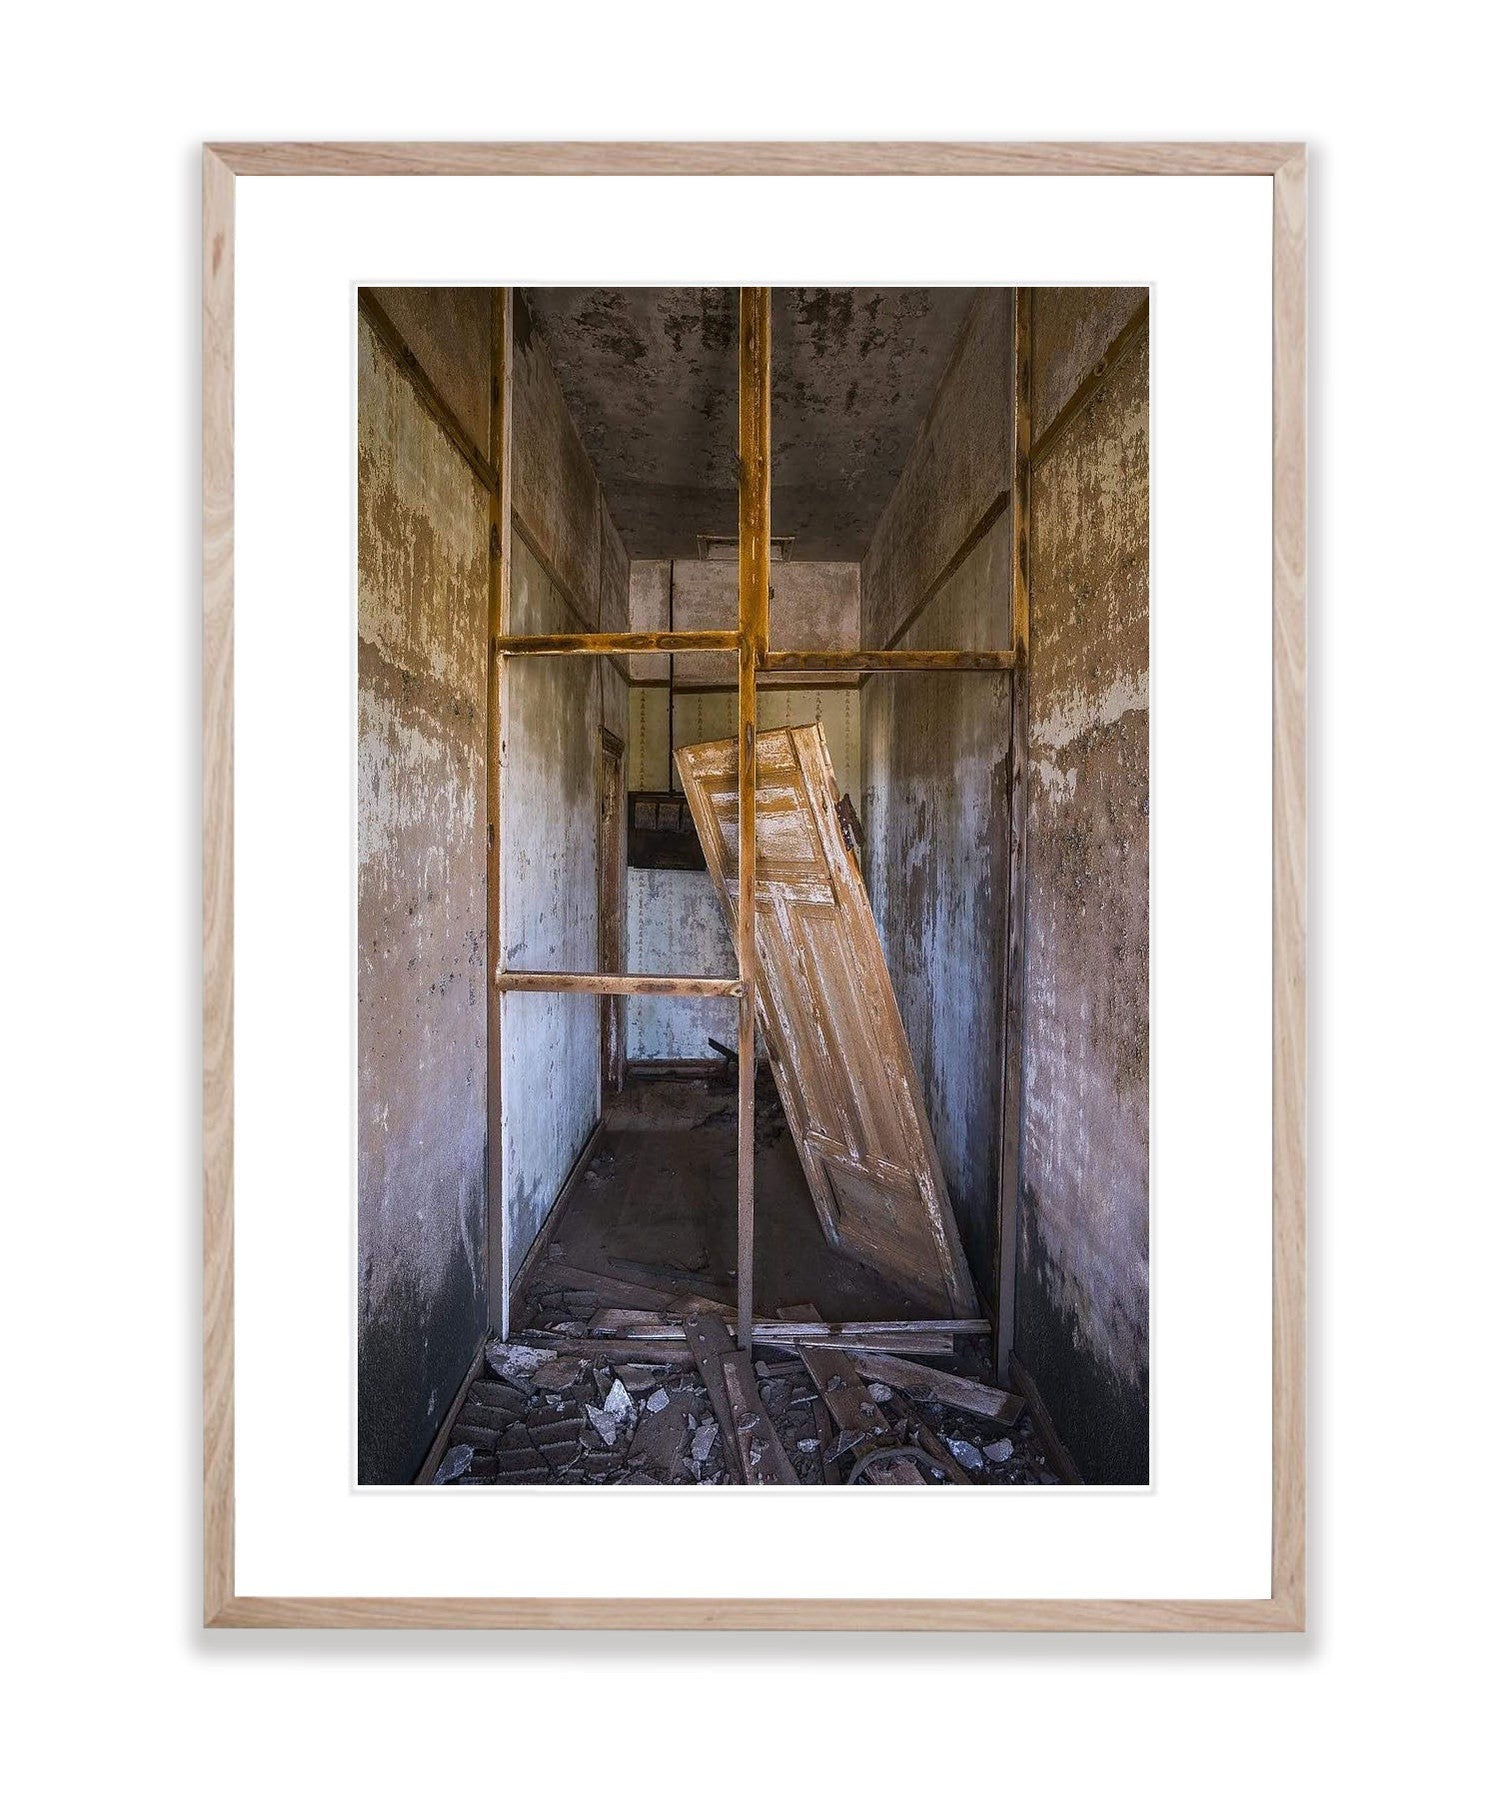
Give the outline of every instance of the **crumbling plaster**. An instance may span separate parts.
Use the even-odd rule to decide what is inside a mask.
[[[1032,507],[1032,603],[1025,1025],[1016,1345],[1087,1479],[1148,1480],[1149,1230],[1149,648],[1148,341],[1140,332],[1095,395],[1073,416],[1034,475]],[[1036,295],[1037,336],[1081,381],[1135,307],[1107,291],[1084,316],[1077,290],[1044,290]],[[1036,377],[1058,412],[1069,398],[1048,354]]]
[[[359,1471],[362,1482],[400,1482],[412,1478],[483,1330],[485,1230],[485,881],[483,825],[487,575],[487,498],[363,322],[359,327],[358,637],[358,865]]]

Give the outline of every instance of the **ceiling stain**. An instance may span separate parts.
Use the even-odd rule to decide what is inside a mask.
[[[620,534],[633,559],[695,556],[698,535],[733,535],[737,528],[737,290],[730,288],[525,289],[526,322],[540,333]],[[797,560],[859,560],[915,440],[976,293],[974,288],[921,289],[777,288],[772,300],[772,531],[794,539]]]

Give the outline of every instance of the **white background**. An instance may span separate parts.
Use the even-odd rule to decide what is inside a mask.
[[[1270,1593],[1270,309],[1271,181],[1237,179],[608,180],[278,180],[241,180],[236,191],[235,953],[236,957],[236,1590],[251,1595],[308,1593],[1247,1598]],[[725,282],[746,275],[746,242],[763,282],[1152,283],[1152,1491],[975,1489],[954,1505],[899,1493],[830,1510],[826,1492],[697,1494],[669,1490],[485,1492],[353,1488],[353,805],[353,287],[360,279],[547,281]]]
[[[83,8],[13,29],[7,56],[6,525],[7,1022],[6,1147],[7,1637],[13,1652],[11,1751],[41,1758],[31,1789],[70,1793],[145,1775],[158,1790],[394,1791],[489,1784],[556,1791],[847,1782],[851,1764],[878,1769],[867,1790],[1046,1787],[1156,1793],[1433,1790],[1486,1765],[1485,1609],[1493,1606],[1489,1287],[1494,1263],[1493,1038],[1491,683],[1496,654],[1491,544],[1496,384],[1487,328],[1494,186],[1487,75],[1469,8],[1268,7],[1218,18],[1196,6],[1067,7],[974,19],[934,5],[895,30],[800,6],[764,9],[777,48],[765,79],[732,78],[730,23],[700,9],[453,10],[440,54],[425,54],[431,15],[409,8],[316,11],[305,4],[239,14]],[[606,135],[1310,137],[1314,153],[1313,368],[1311,1629],[1304,1641],[206,1637],[198,1630],[197,157],[202,137]]]

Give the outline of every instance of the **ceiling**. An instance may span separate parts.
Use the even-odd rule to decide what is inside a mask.
[[[737,528],[737,289],[718,288],[524,289],[530,320],[539,330],[625,546],[633,558],[679,558],[697,555],[699,535],[733,536]],[[977,289],[776,289],[772,301],[772,533],[793,538],[795,560],[860,560],[917,435]]]

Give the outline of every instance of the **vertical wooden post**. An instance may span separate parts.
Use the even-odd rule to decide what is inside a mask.
[[[1028,812],[1028,684],[1029,680],[1033,295],[1031,289],[1016,289],[1013,301],[1013,430],[1010,502],[1011,538],[1011,630],[1016,662],[1011,672],[1009,835],[1005,961],[1003,981],[1001,1100],[1001,1172],[996,1250],[995,1375],[1005,1381],[1015,1334],[1017,1225],[1022,1117],[1027,820]]]
[[[511,363],[513,291],[504,287],[493,292],[490,362],[489,459],[498,476],[489,498],[488,670],[486,748],[486,880],[487,970],[498,970],[503,960],[502,777],[507,724],[507,658],[496,651],[495,640],[508,634],[511,557]],[[509,1328],[510,1248],[504,1189],[502,1084],[502,1033],[504,988],[487,978],[486,1116],[487,1128],[486,1266],[489,1322],[506,1339]]]
[[[738,1167],[737,1326],[739,1347],[751,1348],[753,1320],[755,1032],[757,968],[755,882],[756,668],[768,651],[770,495],[770,290],[763,287],[740,290],[739,337],[739,794],[737,950],[741,987],[738,1039]]]

